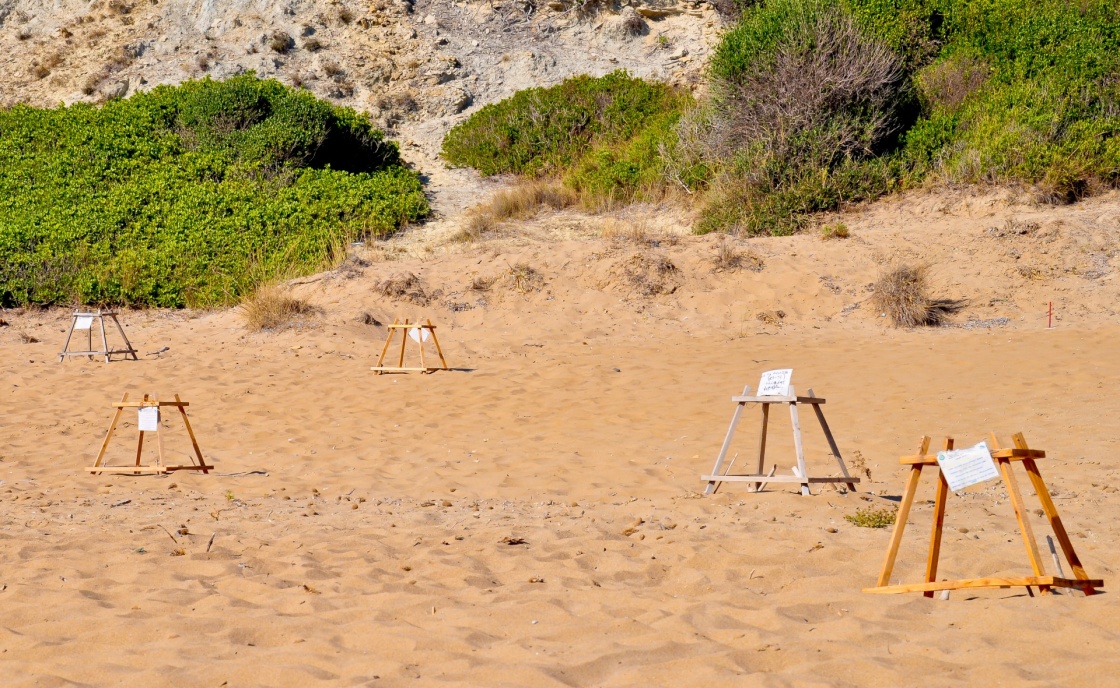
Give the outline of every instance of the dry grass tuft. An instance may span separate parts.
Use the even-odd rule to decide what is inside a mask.
[[[276,31],[271,37],[268,42],[270,49],[277,53],[284,54],[289,52],[295,45],[294,41],[288,33],[281,31]]]
[[[497,280],[497,277],[485,277],[479,276],[474,279],[468,288],[473,291],[482,292],[489,291]]]
[[[534,216],[541,210],[545,208],[557,210],[569,207],[578,202],[578,195],[573,191],[557,183],[544,181],[533,181],[508,189],[498,191],[490,199],[467,210],[462,228],[451,237],[454,242],[474,242],[496,232],[504,221],[526,219]]]
[[[760,257],[749,250],[741,250],[725,239],[716,245],[714,254],[711,259],[714,272],[731,271],[745,269],[755,272],[761,271],[765,266],[764,262]]]
[[[947,299],[934,299],[929,294],[928,265],[900,265],[889,270],[882,275],[873,286],[872,301],[877,310],[887,315],[896,327],[939,326],[944,325],[952,315],[959,311],[967,304],[967,300]]]
[[[252,331],[273,331],[287,328],[317,313],[318,309],[307,302],[293,296],[285,289],[277,285],[264,285],[238,306],[247,327]]]
[[[407,301],[420,306],[427,306],[431,301],[431,297],[424,288],[419,277],[412,272],[402,272],[378,283],[374,288],[376,292],[383,296],[400,301]]]
[[[632,222],[608,221],[603,224],[600,230],[600,236],[618,243],[650,244],[651,240],[649,232],[644,222]]]
[[[644,297],[651,297],[675,292],[682,282],[680,271],[668,258],[662,255],[640,253],[632,256],[619,264],[622,279],[633,292]]]
[[[842,221],[830,224],[821,227],[821,240],[846,239],[850,237],[850,230]]]
[[[35,337],[24,331],[19,331],[17,334],[21,342],[25,344],[39,343],[41,341]]]
[[[511,266],[507,272],[506,275],[512,288],[523,294],[533,291],[539,291],[543,285],[544,280],[542,274],[534,268],[525,263],[518,263]]]

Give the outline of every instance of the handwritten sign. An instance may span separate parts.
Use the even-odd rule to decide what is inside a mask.
[[[409,330],[409,336],[418,343],[426,342],[430,337],[430,331],[425,328],[414,328]]]
[[[158,431],[160,419],[160,411],[159,407],[142,407],[138,409],[138,429],[142,432],[151,432]]]
[[[783,396],[787,394],[793,371],[792,369],[781,369],[764,372],[761,377],[757,394],[759,396]]]
[[[938,464],[951,490],[955,492],[975,484],[998,478],[999,475],[986,443],[982,442],[972,447],[960,450],[941,451],[937,455]]]
[[[90,330],[92,325],[93,320],[93,316],[78,316],[75,321],[74,330]]]

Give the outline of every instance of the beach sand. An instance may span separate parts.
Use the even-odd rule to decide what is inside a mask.
[[[714,272],[707,263],[719,239],[691,237],[642,243],[592,238],[502,244],[374,263],[350,280],[336,272],[301,281],[295,291],[322,309],[314,323],[276,333],[248,333],[236,309],[211,313],[124,311],[122,319],[142,361],[57,363],[69,311],[4,312],[0,338],[0,669],[8,686],[125,685],[242,685],[685,686],[1104,685],[1120,672],[1120,608],[1117,601],[1120,404],[1108,391],[1120,375],[1116,274],[1084,275],[1120,237],[1119,200],[1113,195],[1068,208],[1031,210],[979,198],[935,212],[925,197],[878,205],[846,219],[854,238],[827,242],[811,236],[737,242],[763,259],[764,269]],[[1087,572],[1106,581],[1105,594],[1029,597],[1023,588],[955,591],[948,600],[864,594],[880,570],[891,530],[859,528],[843,519],[860,508],[896,504],[906,475],[897,457],[915,452],[921,435],[955,436],[959,447],[985,439],[990,430],[1007,440],[1017,431],[1048,454],[1040,465]],[[848,464],[867,467],[856,494],[821,485],[810,498],[783,484],[755,494],[741,484],[724,484],[715,496],[700,495],[734,409],[730,398],[768,369],[792,367],[798,391],[815,388]],[[213,473],[132,477],[87,473],[122,393],[182,396]],[[1027,556],[1003,487],[987,482],[949,500],[939,577],[1030,574]],[[944,295],[970,299],[971,327],[894,330],[868,306],[866,286],[892,259],[928,259]],[[363,322],[364,313],[385,324],[397,316],[432,317],[452,372],[378,376],[371,373],[386,330]],[[923,576],[933,497],[933,476],[923,481],[893,579],[916,583]],[[377,282],[404,271],[417,273],[434,299],[425,307],[377,295]],[[674,266],[660,295],[624,271],[633,256],[666,256]],[[773,414],[767,462],[787,473],[795,459],[785,412]],[[833,476],[837,469],[810,414],[802,414],[810,471]],[[733,449],[738,472],[754,459],[759,411],[748,407]],[[190,445],[177,418],[165,412],[164,450],[172,460],[185,460]],[[135,414],[126,413],[108,455],[121,464],[135,451]],[[1048,574],[1054,573],[1037,500],[1019,473]],[[1053,239],[987,231],[1032,222]],[[541,276],[519,286],[507,274],[523,262]],[[1058,327],[1046,329],[1046,303],[1058,301]],[[484,292],[467,288],[479,276],[498,279]]]

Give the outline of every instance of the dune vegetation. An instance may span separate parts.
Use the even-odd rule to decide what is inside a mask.
[[[453,164],[475,166],[485,174],[510,173],[554,176],[592,201],[605,196],[623,201],[650,196],[658,189],[682,188],[702,206],[697,232],[728,231],[751,235],[792,233],[808,227],[814,214],[921,184],[1022,184],[1034,189],[1042,202],[1067,203],[1120,182],[1120,14],[1109,0],[1017,2],[1013,0],[742,0],[708,67],[708,96],[697,102],[664,86],[616,73],[597,79],[582,76],[550,89],[531,89],[480,111],[448,134],[443,156]],[[497,165],[480,164],[482,158],[505,161]],[[541,119],[562,126],[539,128]]]
[[[308,93],[247,74],[221,82],[205,80],[164,87],[98,106],[78,105],[44,110],[20,105],[0,113],[0,306],[79,303],[171,307],[205,307],[235,302],[264,282],[322,269],[343,258],[349,242],[363,236],[384,236],[427,213],[428,206],[418,175],[403,166],[396,145],[384,140],[365,115],[320,101]]]

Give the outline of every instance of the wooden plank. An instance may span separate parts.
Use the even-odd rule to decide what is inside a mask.
[[[72,317],[71,323],[64,346],[59,355],[59,362],[62,362],[68,354],[68,348],[71,340],[78,315],[75,313]]]
[[[991,452],[993,457],[997,459],[1002,458],[1018,459],[1033,458],[1046,458],[1046,451],[1017,448],[1006,448],[996,450]]]
[[[404,357],[405,359],[406,344],[408,337],[402,331],[402,337],[399,360],[398,367],[399,368],[403,367]],[[409,323],[407,317],[403,325],[408,325]]]
[[[844,483],[853,478],[835,477],[811,477],[805,478],[794,475],[726,475],[711,474],[701,476],[701,480],[715,482],[723,481],[730,482],[743,482],[764,483],[768,482],[783,483]]]
[[[1023,463],[1050,523],[1055,535],[1059,542],[1076,578],[1082,580],[1087,580],[1088,576],[1076,553],[1047,487],[1041,476],[1036,463],[1031,459],[1025,459]],[[1026,448],[1026,442],[1022,432],[1013,435],[1013,441],[1017,447]],[[1087,595],[1092,593],[1086,590]]]
[[[448,370],[448,366],[438,340],[434,331],[435,327],[431,322],[429,318],[427,321],[427,327],[430,331],[431,337],[444,370]]]
[[[896,559],[910,509],[914,499],[921,474],[922,467],[920,464],[912,466],[896,516],[896,521],[892,533],[886,557],[877,582],[880,587],[888,584]],[[918,454],[924,454],[928,451],[930,437],[923,435]]]
[[[757,474],[762,475],[765,469],[764,463],[768,428],[769,404],[762,404],[762,413],[761,430],[759,442]],[[760,483],[755,486],[755,491],[761,491],[765,483]]]
[[[932,524],[930,549],[927,564],[925,581],[930,582],[936,581],[947,499],[949,495],[948,485],[942,472],[938,470],[938,480],[935,498],[935,506]],[[954,439],[946,436],[943,447],[946,452],[954,448]],[[923,595],[929,598],[934,597],[934,591],[925,591]]]
[[[160,407],[174,407],[181,406],[186,407],[190,405],[189,402],[181,402],[165,401],[159,402],[152,400],[150,401],[114,402],[112,406],[120,408]]]
[[[385,372],[431,372],[441,370],[440,368],[434,368],[400,367],[382,366],[378,367],[371,367],[371,370]]]
[[[810,396],[797,396],[793,395],[777,396],[758,396],[742,395],[734,396],[730,399],[734,402],[771,404],[774,403],[789,403],[795,401],[802,404],[822,404],[826,403],[826,399],[814,397],[810,392]]]
[[[131,356],[133,360],[138,360],[138,356],[136,350],[131,344],[125,333],[123,328],[116,316],[116,313],[105,313],[104,317],[111,317],[117,328],[126,346],[126,350],[120,351],[114,351],[110,353],[122,353]]]
[[[84,469],[94,473],[141,473],[146,472],[165,473],[171,470],[178,470],[178,468],[172,468],[160,466],[97,466]],[[198,468],[196,467],[187,467],[190,468]]]
[[[806,496],[812,495],[807,481],[808,473],[805,463],[805,458],[801,432],[798,415],[796,402],[790,402],[789,407],[791,419],[797,464],[799,470],[800,476],[804,479],[801,484],[801,495]],[[792,383],[789,387],[789,396],[796,398],[796,394]]]
[[[106,330],[105,332],[104,316],[99,316],[98,319],[103,346],[105,353],[105,362],[109,364],[111,356],[107,339]]]
[[[926,465],[930,466],[937,465],[936,455],[925,455],[923,456],[908,456],[900,457],[899,463],[903,465]],[[1021,452],[1015,455],[1008,455],[1014,450],[1001,450],[998,452],[992,452],[993,459],[1006,459],[1010,461],[1025,461],[1032,458],[1045,458],[1044,451],[1042,457],[1032,456]],[[1029,450],[1033,453],[1037,450]]]
[[[180,399],[179,395],[175,394],[174,396],[177,407],[181,414],[184,425],[190,439],[199,464],[197,468],[201,469],[204,473],[208,473],[210,467],[206,464],[202,453],[185,410],[185,407],[189,405]]]
[[[832,453],[839,466],[842,473],[846,477],[850,477],[840,451],[822,411],[819,404],[814,403],[812,406],[819,423],[823,431]],[[853,481],[846,484],[850,491],[855,491],[855,486]],[[816,397],[811,387],[808,391],[810,397]]]
[[[755,492],[760,492],[766,487],[767,483],[765,482],[759,482],[755,487]],[[770,470],[767,474],[767,478],[773,477],[776,471],[777,466],[776,465],[772,465]]]
[[[104,439],[95,461],[95,467],[101,465],[110,440],[115,429],[123,413],[123,409],[118,407],[107,433]],[[122,402],[126,402],[128,398],[127,391],[122,398]]]
[[[435,329],[436,326],[431,324],[429,319],[426,324],[419,323],[407,324],[407,319],[405,324],[399,324],[395,322],[393,324],[386,326],[389,329],[417,329],[421,328],[426,329]]]
[[[716,487],[716,481],[720,480],[719,473],[731,443],[744,406],[744,403],[738,403],[734,412],[729,427],[722,444],[710,476],[702,476],[701,479],[708,481],[704,494],[709,495],[715,491]],[[743,395],[748,394],[750,388],[748,384],[744,388]]]
[[[1034,576],[1032,577],[994,577],[895,585],[864,588],[862,592],[876,594],[893,594],[911,592],[921,592],[973,588],[995,588],[1039,586],[1041,588],[1057,587],[1070,588],[1080,588],[1086,585],[1093,587],[1103,587],[1103,581],[1098,579],[1080,580],[1047,576]]]
[[[376,370],[381,367],[392,339],[393,334],[391,325],[389,328],[388,334],[384,345],[377,362],[377,366],[370,370]],[[393,325],[397,324],[396,318]]]
[[[1042,558],[1039,552],[1027,511],[1013,472],[1010,460],[1006,458],[997,459],[997,465],[1001,472],[1020,528],[1021,533],[1035,576],[1045,576]],[[990,433],[990,446],[994,449],[998,449],[998,439],[994,433]],[[1048,594],[1048,588],[1042,586],[1041,590],[1042,594]]]

